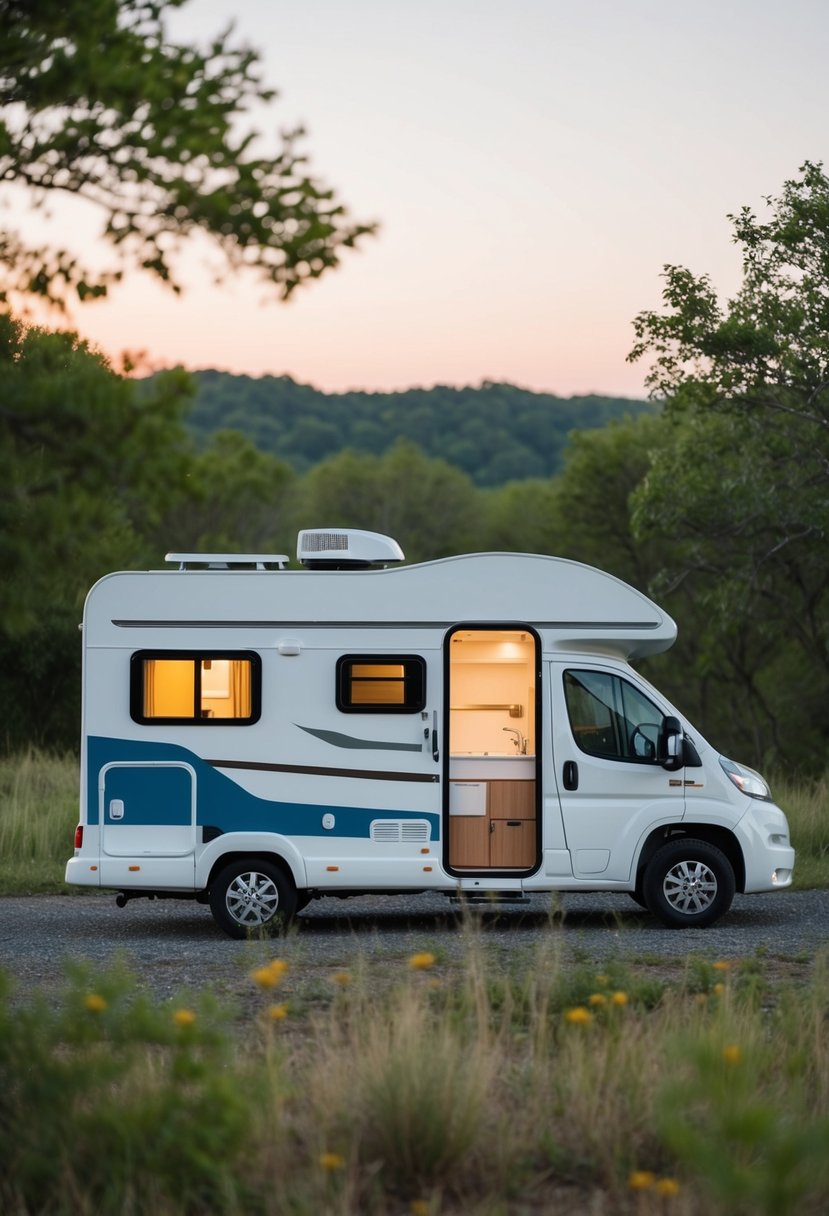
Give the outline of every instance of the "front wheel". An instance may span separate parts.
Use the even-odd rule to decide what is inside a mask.
[[[719,848],[704,841],[692,839],[675,839],[661,847],[647,865],[641,890],[648,910],[670,928],[705,927],[720,919],[730,908],[735,890],[735,876],[729,860]]]
[[[209,900],[211,911],[216,922],[230,937],[242,939],[252,934],[270,934],[279,931],[289,923],[296,910],[297,894],[293,884],[277,866],[261,859],[248,859],[231,863],[218,873],[210,885]]]

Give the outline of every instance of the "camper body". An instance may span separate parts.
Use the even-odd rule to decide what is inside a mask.
[[[669,648],[676,634],[674,622],[644,595],[606,573],[575,562],[541,555],[484,553],[391,568],[402,555],[388,537],[343,530],[301,532],[298,552],[310,569],[288,570],[280,555],[177,555],[178,569],[113,573],[91,588],[84,610],[80,821],[66,881],[120,892],[119,903],[140,895],[195,898],[209,905],[222,929],[236,937],[288,919],[314,896],[433,891],[461,898],[521,899],[534,892],[626,891],[666,923],[677,927],[711,924],[729,908],[733,894],[789,887],[794,861],[786,820],[759,775],[720,756],[630,663]]]

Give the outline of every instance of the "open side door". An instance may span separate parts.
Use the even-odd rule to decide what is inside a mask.
[[[540,640],[531,628],[522,624],[471,624],[453,626],[445,638],[447,774],[444,814],[447,825],[445,866],[461,877],[471,872],[517,876],[531,872],[539,864],[541,844],[540,795]]]

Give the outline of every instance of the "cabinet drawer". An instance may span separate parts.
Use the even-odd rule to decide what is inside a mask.
[[[536,814],[535,797],[536,785],[535,781],[498,780],[489,782],[489,794],[488,809],[490,817],[494,819],[535,819]]]

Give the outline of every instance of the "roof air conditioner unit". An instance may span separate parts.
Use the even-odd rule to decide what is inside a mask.
[[[297,543],[297,560],[310,569],[352,569],[367,568],[404,561],[404,555],[396,540],[378,533],[354,529],[304,529],[299,532]]]

